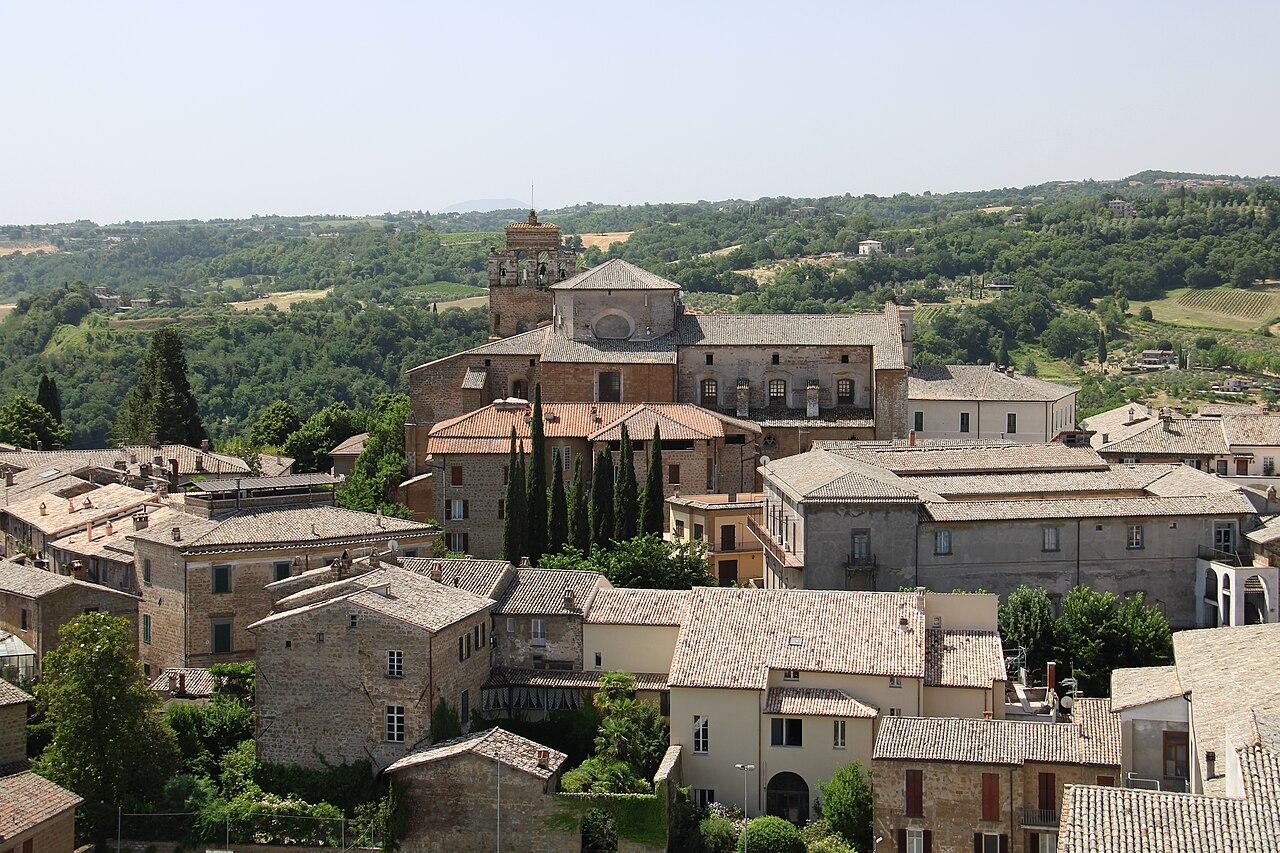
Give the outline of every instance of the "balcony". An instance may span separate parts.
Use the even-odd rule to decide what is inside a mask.
[[[770,557],[783,566],[789,568],[803,569],[803,560],[788,551],[778,544],[771,534],[754,518],[749,517],[746,522],[748,531],[758,539],[763,546],[766,556]]]
[[[1060,812],[1055,809],[1021,809],[1020,814],[1020,822],[1023,827],[1029,829],[1046,829],[1057,830],[1060,822]]]

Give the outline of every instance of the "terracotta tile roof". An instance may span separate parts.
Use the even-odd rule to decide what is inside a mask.
[[[926,511],[933,520],[940,522],[988,521],[998,519],[1060,519],[1116,517],[1124,518],[1207,515],[1254,514],[1252,503],[1241,493],[1237,493],[1174,497],[1151,496],[1112,498],[1084,498],[1053,500],[965,501],[926,504]]]
[[[728,510],[739,509],[748,510],[761,508],[763,504],[764,496],[762,492],[743,492],[734,494],[674,495],[666,499],[666,503],[701,510]]]
[[[1149,426],[1118,440],[1113,437],[1111,442],[1098,447],[1098,452],[1113,455],[1167,454],[1172,455],[1216,455],[1227,454],[1229,447],[1223,433],[1222,419],[1212,418],[1172,418],[1169,428],[1165,428],[1163,420],[1157,417]]]
[[[598,591],[610,585],[603,575],[597,572],[530,568],[518,568],[514,580],[498,596],[494,614],[579,615],[590,609],[593,600]],[[572,591],[574,604],[572,608],[566,608],[566,591]]]
[[[259,455],[259,466],[262,477],[277,477],[291,473],[296,459],[277,453],[270,453],[264,452]]]
[[[161,505],[145,504],[133,513],[113,519],[111,534],[107,532],[105,522],[95,526],[91,534],[79,527],[64,535],[47,543],[49,547],[76,555],[101,558],[121,562],[132,562],[134,555],[133,539],[138,532],[131,516],[146,511],[149,526],[161,530],[170,530],[174,523],[189,515],[181,511],[180,505]]]
[[[1091,719],[1088,725],[1076,722],[1049,722],[971,718],[907,717],[881,717],[872,760],[934,761],[1021,766],[1027,762],[1092,765],[1106,767],[1120,767],[1122,755],[1120,728],[1117,722]]]
[[[983,442],[964,445],[923,443],[911,447],[898,443],[884,445],[868,442],[843,442],[825,441],[820,443],[821,448],[884,468],[903,476],[918,474],[984,474],[1002,471],[1007,472],[1107,470],[1108,464],[1091,448],[1077,448],[1059,444],[1023,444],[1011,442]]]
[[[707,440],[723,437],[726,433],[725,427],[729,426],[756,435],[760,434],[760,428],[751,422],[729,417],[699,406],[687,404],[638,404],[589,435],[590,441],[612,441],[621,439],[621,426],[625,423],[632,440],[651,440],[655,423],[659,425],[661,437],[665,440]]]
[[[335,447],[329,451],[328,455],[357,456],[363,451],[365,443],[370,435],[366,432],[357,434],[350,437],[341,442]]]
[[[48,491],[29,495],[4,507],[9,516],[17,519],[40,531],[47,536],[56,535],[91,522],[96,523],[119,517],[148,502],[159,502],[157,496],[119,483],[112,483],[85,491],[77,489],[74,497],[65,498]]]
[[[1228,444],[1232,446],[1260,446],[1271,447],[1280,446],[1280,416],[1258,414],[1254,415],[1229,414],[1221,417],[1222,430]]]
[[[0,843],[7,842],[76,807],[83,801],[81,797],[32,772],[22,772],[0,777]]]
[[[8,706],[25,703],[31,703],[35,701],[33,697],[7,681],[0,679],[0,707]],[[0,829],[4,829],[1,824]]]
[[[775,687],[768,690],[765,706],[761,713],[775,715],[820,716],[858,718],[875,718],[879,713],[879,709],[865,704],[843,691],[837,689],[790,687]]]
[[[676,333],[680,346],[767,346],[788,347],[821,346],[873,346],[875,369],[903,369],[905,365],[902,350],[901,332],[896,323],[890,323],[882,312],[862,314],[826,314],[814,315],[792,314],[683,314],[676,321]]]
[[[486,731],[440,742],[417,751],[395,762],[386,768],[386,772],[392,773],[469,753],[497,761],[541,779],[547,779],[556,772],[567,758],[565,754],[499,728],[494,728]],[[544,750],[548,753],[547,767],[541,767],[538,762],[538,752]]]
[[[919,489],[895,474],[881,467],[822,449],[815,450],[773,461],[762,469],[769,482],[779,486],[794,499],[813,503],[864,500],[880,502],[919,502],[924,499]]]
[[[638,363],[675,365],[677,358],[677,340],[675,334],[668,334],[648,341],[632,340],[576,340],[553,331],[546,338],[542,352],[542,361],[549,363],[609,363],[632,364]]]
[[[251,473],[248,464],[238,457],[203,450],[195,447],[168,444],[157,447],[134,445],[121,448],[76,450],[26,451],[4,454],[4,464],[23,469],[44,469],[57,468],[70,473],[86,470],[90,467],[107,470],[114,469],[137,473],[140,463],[153,463],[154,457],[162,457],[165,471],[169,470],[169,459],[177,459],[179,475],[192,476],[202,474],[221,475],[246,474]]]
[[[600,688],[602,672],[597,670],[576,670],[530,669],[496,667],[485,685],[485,689],[496,689],[513,686],[594,690]],[[634,673],[638,690],[668,690],[668,677],[666,673]]]
[[[916,595],[903,593],[699,587],[692,590],[689,616],[681,628],[673,657],[670,679],[672,686],[765,689],[769,669],[797,669],[810,672],[924,677],[924,614],[915,608]],[[899,629],[901,618],[907,619],[907,631]]]
[[[467,368],[460,387],[469,390],[479,390],[484,388],[487,382],[487,377],[488,373],[487,368],[483,367],[472,366]]]
[[[1178,679],[1175,665],[1132,668],[1118,668],[1112,671],[1111,680],[1111,708],[1118,712],[1154,702],[1181,697],[1184,692]]]
[[[687,590],[661,590],[626,588],[604,588],[597,592],[587,613],[585,621],[590,624],[679,626],[687,616],[691,593]]]
[[[246,510],[221,519],[186,520],[181,543],[174,542],[169,529],[139,531],[134,538],[177,545],[186,553],[255,549],[301,544],[384,541],[406,536],[425,535],[437,531],[432,525],[331,506],[311,506],[302,508]]]
[[[1031,495],[1043,493],[1128,493],[1139,495],[1151,484],[1166,474],[1180,469],[1193,470],[1179,464],[1114,465],[1108,470],[1100,471],[1027,472],[947,475],[948,474],[912,476],[909,483],[934,492],[949,500],[959,498],[989,495]]]
[[[677,291],[681,289],[679,285],[622,259],[612,258],[599,265],[550,286],[549,290],[664,290]]]
[[[1197,414],[1202,417],[1220,417],[1226,415],[1263,415],[1268,413],[1263,406],[1254,404],[1232,403],[1211,403],[1200,405],[1197,410]]]
[[[926,632],[925,669],[925,686],[991,688],[994,682],[1007,680],[1002,646],[999,634],[993,631],[959,630],[929,628]]]
[[[186,698],[206,698],[212,696],[215,691],[215,679],[208,668],[168,668],[150,682],[149,689],[154,692]],[[184,691],[180,693],[175,692],[171,694],[169,680],[171,674],[175,676],[181,674],[183,677]]]
[[[990,365],[922,365],[912,371],[908,379],[908,400],[959,400],[1037,402],[1054,402],[1076,393],[1078,389],[1021,374],[1010,375]]]
[[[1158,419],[1158,415],[1151,407],[1139,402],[1131,401],[1114,408],[1082,419],[1080,423],[1081,427],[1094,433],[1090,438],[1091,446],[1096,449],[1105,444],[1124,439],[1145,429]]]
[[[219,520],[184,512],[175,512],[172,516],[168,517],[164,525],[150,525],[142,530],[129,532],[129,537],[136,541],[144,541],[182,547],[215,529],[219,525]],[[180,539],[173,539],[173,528],[180,530]]]
[[[22,565],[0,557],[0,591],[32,599],[38,599],[74,588],[79,588],[118,596],[122,599],[136,599],[137,596],[101,585],[27,565]]]
[[[493,599],[514,575],[515,569],[508,561],[464,558],[401,558],[401,568],[430,577],[432,564],[439,564],[442,581],[445,585],[459,587],[471,593]]]

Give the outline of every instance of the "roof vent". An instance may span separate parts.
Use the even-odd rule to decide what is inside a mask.
[[[521,558],[519,566],[521,568],[530,568],[531,566],[530,559],[527,555]]]
[[[803,638],[799,635],[792,635],[788,637],[788,645],[794,647],[799,647],[803,646]]]
[[[39,506],[39,511],[41,516],[47,516],[47,506],[45,502],[41,502]]]
[[[910,631],[910,626],[909,619],[905,616],[900,617],[898,627],[900,632],[907,633]]]

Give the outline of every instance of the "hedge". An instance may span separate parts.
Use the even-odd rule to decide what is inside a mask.
[[[618,837],[631,841],[665,848],[668,840],[668,807],[665,797],[654,794],[558,793],[555,798],[567,809],[547,819],[547,826],[579,832],[582,818],[586,811],[595,808],[609,813],[613,818]]]

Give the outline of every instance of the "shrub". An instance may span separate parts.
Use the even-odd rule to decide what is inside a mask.
[[[1152,309],[1148,306],[1143,306],[1139,312],[1139,319],[1146,321],[1153,321],[1153,314]]]
[[[863,849],[870,849],[872,845],[872,791],[869,775],[858,762],[853,762],[838,769],[829,780],[821,785],[823,816],[833,829],[845,842]]]
[[[734,824],[728,818],[712,816],[702,820],[699,825],[699,829],[705,853],[731,853],[736,848],[739,834]]]
[[[669,849],[682,851],[682,853],[705,853],[699,828],[699,813],[690,799],[688,788],[679,788],[669,807],[668,815]]]
[[[581,828],[581,848],[584,853],[614,853],[618,848],[618,840],[613,818],[606,812],[600,809],[589,809],[583,817]]]
[[[738,843],[737,850],[742,851],[744,841],[751,853],[805,853],[805,846],[799,830],[786,820],[775,816],[762,816],[751,820],[747,825],[742,838]]]
[[[574,769],[565,773],[561,783],[562,790],[569,793],[653,793],[653,785],[638,776],[626,762],[614,760],[601,756],[593,756]]]

